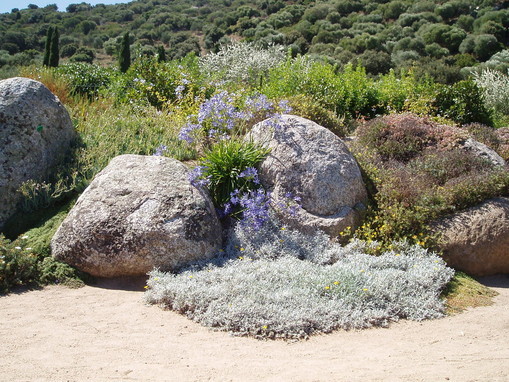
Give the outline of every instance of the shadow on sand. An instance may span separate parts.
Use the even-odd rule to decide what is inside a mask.
[[[96,278],[92,283],[88,284],[90,286],[104,289],[119,290],[133,291],[144,292],[146,283],[148,276],[143,276],[128,277],[106,278]]]
[[[504,274],[500,275],[489,276],[478,278],[478,281],[482,284],[488,287],[497,288],[509,288],[509,274]]]

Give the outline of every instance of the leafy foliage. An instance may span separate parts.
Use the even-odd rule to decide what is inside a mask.
[[[16,286],[26,284],[31,284],[35,282],[37,278],[37,259],[35,255],[31,253],[29,248],[23,246],[23,241],[11,242],[2,235],[0,235],[0,293],[6,293]]]
[[[445,86],[440,89],[436,97],[435,103],[437,111],[440,115],[450,119],[460,124],[464,124],[476,122],[488,125],[492,125],[493,121],[489,109],[486,108],[483,95],[476,83],[470,80],[465,80],[457,83],[451,86]]]
[[[236,189],[238,193],[243,194],[258,187],[252,176],[240,176],[249,168],[254,168],[268,155],[269,150],[258,144],[249,141],[245,142],[240,140],[232,139],[228,140],[221,140],[205,153],[204,157],[199,161],[203,169],[203,178],[208,179],[208,188],[216,206],[223,208],[230,200],[232,194]]]
[[[492,109],[497,113],[502,114],[509,115],[509,104],[507,101],[509,98],[509,69],[505,74],[491,69],[486,69],[479,73],[474,73],[474,80],[477,86],[481,89],[487,108]]]
[[[12,242],[0,234],[0,294],[4,294],[9,292],[14,288],[22,285],[30,287],[35,287],[49,284],[60,283],[72,286],[79,286],[83,285],[82,279],[84,275],[68,265],[59,262],[48,256],[37,254],[33,248],[29,247],[29,237],[26,235],[17,239]]]

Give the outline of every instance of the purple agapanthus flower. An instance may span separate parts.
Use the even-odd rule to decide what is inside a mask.
[[[154,156],[161,156],[163,155],[166,150],[167,152],[167,146],[165,145],[160,145],[160,146],[156,148],[156,150],[153,155]]]
[[[197,124],[190,123],[186,123],[182,128],[179,134],[179,139],[184,140],[189,143],[192,143],[194,140],[191,134],[193,131],[201,128],[201,125]]]
[[[269,211],[270,205],[270,193],[266,193],[263,189],[257,189],[241,196],[239,203],[243,210],[242,209],[243,216],[240,223],[247,228],[258,230],[270,219]]]
[[[234,128],[236,118],[238,120],[239,115],[236,109],[233,105],[233,100],[226,90],[213,96],[208,100],[202,103],[199,109],[198,116],[198,123],[203,124],[209,122],[215,130],[230,130]]]
[[[209,185],[210,183],[211,175],[205,176],[207,167],[205,166],[196,166],[195,168],[190,171],[188,177],[191,184],[196,187],[200,186],[201,187],[205,187]]]
[[[237,176],[240,178],[251,178],[252,181],[256,184],[260,184],[258,173],[257,169],[253,167],[248,167]]]
[[[254,112],[265,111],[270,111],[274,109],[274,104],[270,101],[266,95],[259,93],[255,95],[250,97],[246,100],[246,107],[252,111]]]
[[[289,104],[288,100],[282,100],[278,102],[278,107],[281,113],[285,114],[289,113],[293,110],[291,106]]]

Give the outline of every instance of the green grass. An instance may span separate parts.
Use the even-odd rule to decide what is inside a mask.
[[[441,296],[446,300],[447,314],[451,315],[459,313],[468,308],[473,308],[483,306],[488,306],[493,304],[493,297],[499,294],[497,292],[483,285],[463,272],[457,272],[453,278],[448,284]]]

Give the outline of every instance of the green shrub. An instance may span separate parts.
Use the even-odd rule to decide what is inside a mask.
[[[492,126],[493,123],[491,114],[484,104],[484,98],[480,88],[471,80],[463,80],[451,86],[441,86],[437,93],[434,105],[436,109],[435,113],[443,117],[448,118],[459,124],[466,124],[476,122]]]
[[[210,90],[207,88],[201,89],[202,85],[196,57],[190,56],[180,60],[169,61],[165,62],[158,62],[157,57],[153,56],[151,57],[144,56],[136,58],[127,72],[123,76],[118,76],[108,91],[119,103],[150,105],[160,109],[170,106],[171,103],[178,100],[182,95],[187,94],[194,96],[204,93],[209,94]],[[183,87],[181,91],[177,90],[179,87]]]
[[[85,274],[66,264],[58,261],[51,257],[44,257],[38,266],[38,283],[42,285],[55,284],[62,284],[71,287],[80,287],[85,285],[83,280],[89,278]]]
[[[115,71],[85,62],[76,62],[63,65],[58,68],[58,72],[64,75],[70,85],[72,95],[79,96],[84,96],[90,99],[97,97],[100,90],[108,86],[115,74]]]
[[[6,293],[16,286],[23,285],[29,287],[33,287],[57,283],[75,287],[83,285],[83,281],[89,277],[66,264],[59,262],[51,257],[50,241],[75,201],[74,200],[56,210],[49,210],[44,221],[38,222],[36,227],[31,229],[12,242],[0,234],[0,293]]]
[[[262,146],[251,141],[243,141],[235,139],[229,139],[220,141],[207,151],[204,156],[200,161],[203,171],[203,178],[209,180],[208,188],[216,206],[221,207],[228,203],[234,190],[238,190],[240,195],[257,187],[252,177],[238,177],[242,172],[249,168],[254,168],[269,154],[269,149]]]
[[[0,294],[9,292],[12,288],[21,285],[32,285],[37,282],[38,277],[37,256],[31,252],[30,248],[25,246],[25,241],[21,239],[11,242],[5,238],[1,233],[0,236]]]
[[[378,107],[388,112],[396,112],[409,111],[417,113],[427,113],[428,109],[425,104],[427,100],[433,98],[435,85],[429,77],[418,78],[415,74],[415,70],[401,70],[398,76],[392,69],[388,74],[380,77],[376,84],[378,90],[380,103]]]
[[[376,114],[376,107],[379,103],[379,95],[374,83],[366,74],[365,70],[361,66],[354,67],[348,63],[338,74],[334,66],[326,63],[312,61],[306,57],[299,57],[295,59],[290,59],[270,71],[267,81],[262,88],[262,93],[273,99],[304,95],[312,98],[325,108],[332,111],[341,116],[354,117],[362,115],[370,116]]]
[[[311,120],[328,129],[338,136],[344,138],[347,134],[347,126],[344,118],[340,118],[333,112],[322,106],[311,97],[303,95],[297,95],[288,98],[288,103],[292,110],[292,114],[294,114]]]

